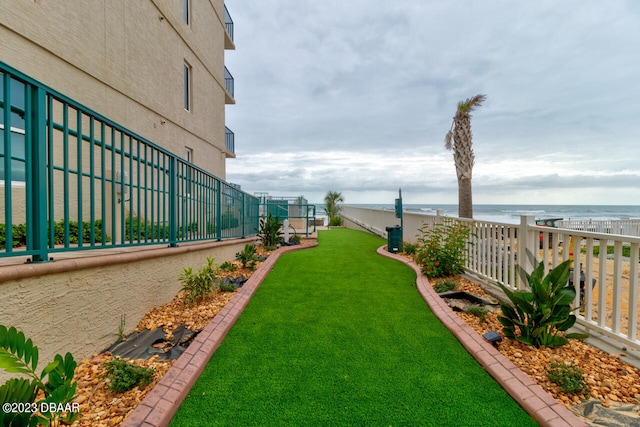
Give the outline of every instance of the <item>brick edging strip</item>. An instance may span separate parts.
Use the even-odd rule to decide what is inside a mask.
[[[413,261],[404,257],[388,252],[385,245],[377,249],[377,253],[404,263],[416,272],[416,285],[419,292],[433,312],[441,321],[456,337],[465,348],[481,365],[533,419],[542,426],[559,427],[563,426],[570,427],[586,426],[588,425],[554,398],[533,380],[524,373],[473,329],[454,313],[452,309],[437,294],[419,268]]]
[[[317,246],[317,241],[307,245],[282,247],[275,251],[260,265],[243,286],[223,308],[197,336],[185,351],[130,415],[122,422],[121,427],[163,427],[168,425],[216,350],[278,259],[283,254],[297,250],[311,248]]]

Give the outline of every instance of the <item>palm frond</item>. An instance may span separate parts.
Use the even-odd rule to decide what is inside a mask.
[[[486,95],[482,94],[479,94],[458,103],[458,112],[469,113],[478,107],[480,107],[486,99]]]
[[[453,137],[453,133],[452,130],[449,130],[446,135],[445,138],[445,147],[447,150],[451,150],[453,148],[452,141]]]

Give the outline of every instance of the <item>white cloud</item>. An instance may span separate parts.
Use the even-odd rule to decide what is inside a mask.
[[[227,52],[226,63],[235,78],[237,104],[226,108],[228,125],[236,134],[237,159],[227,160],[228,180],[242,185],[247,191],[268,191],[275,195],[306,195],[309,200],[320,200],[327,190],[342,191],[350,202],[389,203],[400,186],[412,203],[457,203],[457,185],[451,153],[442,148],[457,102],[479,93],[488,94],[487,102],[473,114],[472,125],[476,163],[474,171],[474,199],[476,203],[552,203],[637,204],[639,192],[640,127],[637,77],[640,73],[640,29],[637,25],[640,6],[630,2],[566,1],[513,2],[505,0],[469,1],[336,1],[235,0],[227,5],[235,23],[236,51]]]

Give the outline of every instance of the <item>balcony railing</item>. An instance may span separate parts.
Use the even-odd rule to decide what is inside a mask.
[[[234,39],[234,24],[226,6],[225,4],[224,9],[224,16],[225,26],[227,33],[229,36],[231,41],[235,40]]]
[[[166,244],[173,247],[184,241],[216,240],[253,235],[258,227],[259,204],[256,198],[235,188],[204,170],[5,64],[0,62],[0,225],[0,257],[30,257],[33,262],[48,261],[51,253],[130,246]]]
[[[232,153],[235,153],[235,134],[227,127],[225,127],[225,145],[227,150]]]
[[[227,104],[231,104],[235,103],[234,98],[234,79],[229,71],[225,66],[225,88],[228,96],[227,97],[226,102]]]

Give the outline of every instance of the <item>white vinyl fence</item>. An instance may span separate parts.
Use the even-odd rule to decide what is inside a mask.
[[[615,234],[619,230],[631,230],[611,221],[606,233],[604,228],[593,229],[594,222],[563,222],[562,226],[571,226],[577,229],[547,227],[536,225],[534,216],[521,216],[521,224],[511,224],[455,218],[449,219],[467,224],[470,229],[470,242],[465,271],[496,287],[499,281],[512,289],[523,289],[528,286],[518,267],[529,273],[542,261],[548,271],[567,259],[574,259],[572,278],[577,293],[574,307],[583,306],[574,312],[578,319],[577,324],[593,335],[614,343],[618,348],[640,351],[640,335],[638,331],[640,236]],[[399,224],[394,211],[345,206],[341,210],[347,226],[356,224],[386,237],[385,227]],[[404,212],[403,241],[416,242],[420,227],[424,224],[431,227],[445,218],[440,215],[423,215]]]

